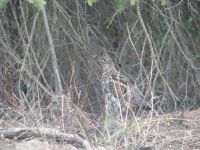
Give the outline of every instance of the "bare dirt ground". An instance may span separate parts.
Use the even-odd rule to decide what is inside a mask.
[[[183,112],[167,114],[162,116],[154,117],[143,120],[140,121],[140,126],[141,126],[140,130],[145,130],[147,131],[146,138],[146,145],[148,145],[153,149],[162,149],[173,150],[177,149],[188,150],[188,149],[195,150],[200,149],[200,109],[192,111],[190,111],[182,113]]]
[[[132,149],[143,150],[162,150],[160,149],[169,150],[175,150],[179,149],[184,150],[200,150],[200,109],[198,109],[193,111],[172,113],[160,116],[144,118],[138,118],[137,126],[139,126],[133,130],[131,130],[131,135],[137,135],[133,137],[131,142],[142,143],[143,147],[134,148]],[[0,150],[52,150],[85,149],[78,147],[74,144],[69,144],[62,145],[54,141],[49,142],[47,141],[42,141],[40,137],[34,138],[28,141],[11,139],[4,138],[1,133]],[[92,149],[117,149],[106,145],[101,144],[101,148],[95,145],[91,144]],[[4,130],[4,129],[8,127],[4,127],[5,122],[1,124],[1,128],[0,132]]]

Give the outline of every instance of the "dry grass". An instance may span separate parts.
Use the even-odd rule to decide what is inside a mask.
[[[146,101],[153,105],[157,114],[162,115],[169,112],[187,111],[199,108],[199,87],[200,81],[199,64],[199,21],[198,2],[192,1],[170,2],[164,7],[157,3],[143,1],[134,8],[128,8],[121,14],[116,14],[112,6],[105,1],[98,3],[92,8],[85,5],[85,1],[64,0],[58,1],[49,1],[44,12],[37,12],[23,1],[10,1],[7,7],[1,12],[0,29],[0,65],[1,69],[0,76],[0,117],[4,123],[3,127],[48,127],[71,133],[77,133],[84,134],[93,145],[100,145],[112,149],[140,149],[144,146],[154,149],[177,149],[176,144],[183,149],[192,148],[192,143],[198,143],[199,135],[195,120],[191,126],[195,133],[187,129],[173,131],[172,128],[160,127],[160,122],[170,123],[161,117],[156,118],[153,112],[142,112],[132,116],[132,119],[124,118],[113,118],[104,112],[104,99],[102,95],[100,82],[101,76],[101,68],[93,56],[100,55],[102,48],[108,52],[117,66],[129,77],[140,90]],[[147,117],[142,122],[138,116]],[[190,116],[189,120],[195,115],[198,111]]]

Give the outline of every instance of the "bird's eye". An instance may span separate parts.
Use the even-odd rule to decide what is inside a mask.
[[[104,62],[108,60],[106,58],[102,58],[103,63]]]

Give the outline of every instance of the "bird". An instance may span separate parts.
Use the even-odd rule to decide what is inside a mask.
[[[122,114],[128,110],[131,110],[132,112],[136,112],[138,108],[142,107],[146,108],[149,107],[148,103],[143,100],[142,95],[140,91],[125,74],[119,71],[116,67],[113,61],[107,52],[103,52],[99,58],[99,62],[101,67],[102,73],[101,78],[102,92],[104,96],[106,109],[109,113],[115,114],[119,114],[119,112],[121,112],[120,114]]]

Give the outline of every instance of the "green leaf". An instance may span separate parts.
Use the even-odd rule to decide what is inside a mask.
[[[46,4],[46,1],[44,0],[34,0],[33,4],[36,8],[40,10],[41,9],[43,9]]]
[[[3,9],[6,5],[8,2],[8,0],[0,0],[0,9]]]
[[[136,0],[130,0],[130,4],[133,6],[135,6],[136,2]]]
[[[39,9],[43,9],[46,4],[46,1],[44,0],[26,0],[26,1],[34,6],[38,9],[41,10]]]
[[[160,0],[161,5],[163,6],[167,5],[168,0]]]
[[[127,5],[129,0],[113,0],[113,3],[116,10],[117,11],[120,13],[124,10]]]
[[[87,0],[87,2],[89,6],[93,6],[93,0]]]
[[[89,6],[93,6],[94,3],[98,1],[96,0],[87,0],[87,2]]]

